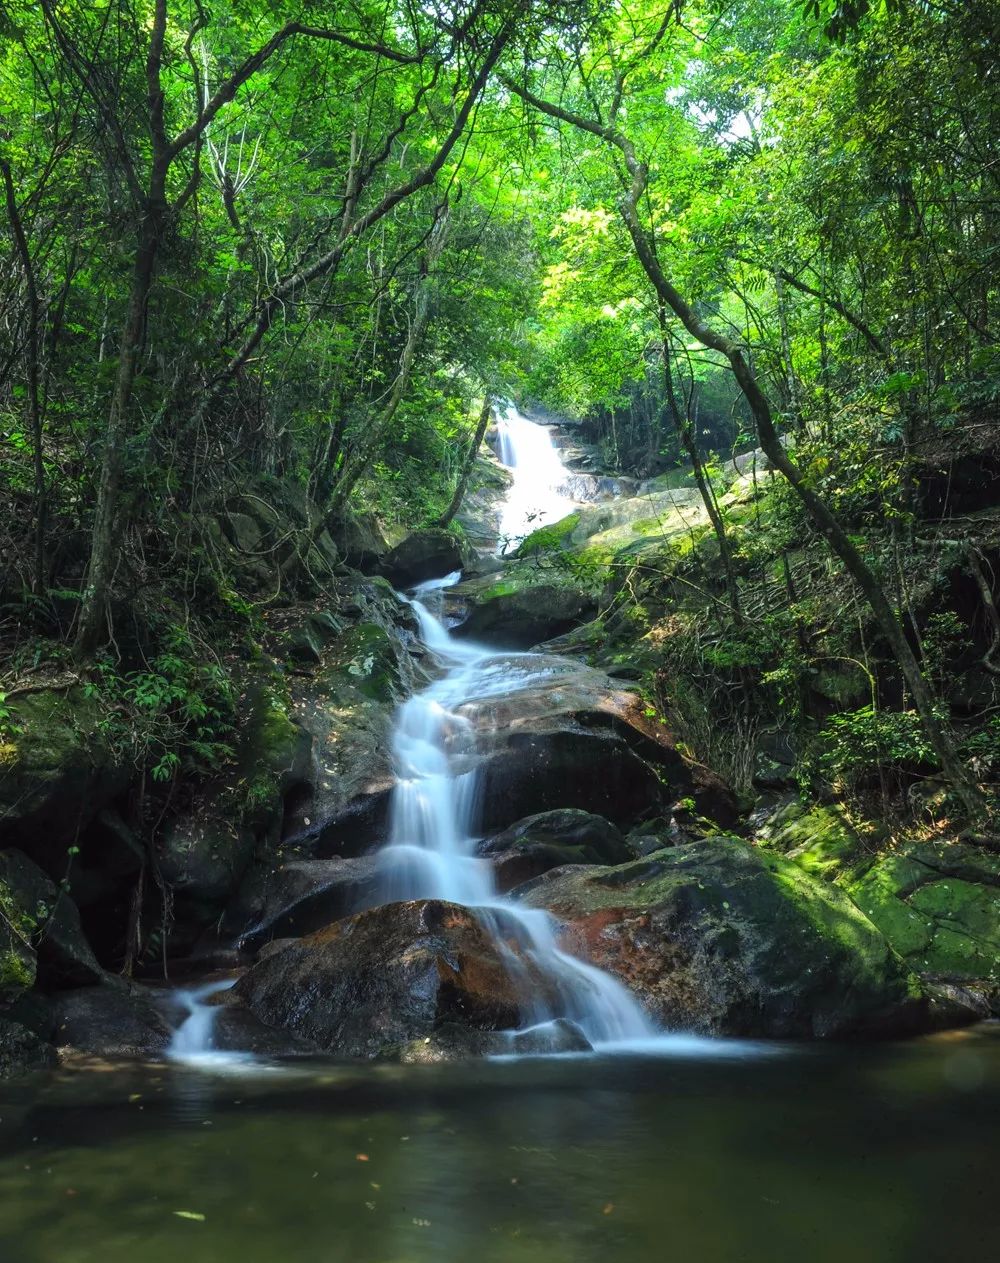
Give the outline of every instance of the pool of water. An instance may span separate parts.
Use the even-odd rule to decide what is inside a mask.
[[[996,1176],[1000,1163],[1000,1025],[905,1044],[827,1048],[734,1047],[729,1057],[703,1057],[696,1045],[679,1045],[675,1056],[529,1060],[435,1067],[234,1068],[222,1074],[182,1067],[96,1067],[0,1086],[0,1260],[22,1263],[588,1263],[595,1261],[879,1263],[994,1258],[1000,1232]]]

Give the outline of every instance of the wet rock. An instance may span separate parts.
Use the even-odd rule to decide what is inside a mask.
[[[521,587],[502,581],[487,590],[472,607],[467,618],[455,631],[456,635],[502,648],[523,649],[560,635],[592,618],[596,612],[596,602],[591,594],[569,586],[556,584],[539,584]]]
[[[432,578],[442,577],[465,566],[466,552],[459,537],[444,529],[431,527],[414,532],[386,554],[380,565],[380,572],[397,588],[408,588]]]
[[[491,860],[495,869],[499,890],[506,891],[553,868],[566,864],[617,864],[630,860],[633,856],[620,830],[603,817],[575,809],[559,809],[530,816],[482,843],[479,852]]]
[[[519,986],[536,986],[528,966],[520,983],[515,985],[498,947],[470,909],[440,901],[422,900],[384,905],[342,920],[260,961],[237,983],[233,994],[267,1025],[288,1029],[338,1055],[360,1058],[394,1055],[413,1041],[433,1036],[438,1029],[450,1023],[482,1032],[519,1026],[521,1003]]]
[[[0,1017],[0,1080],[54,1067],[57,1062],[55,1050],[34,1032],[16,1022]]]
[[[258,918],[241,938],[242,946],[250,950],[271,939],[304,935],[316,931],[370,903],[378,887],[378,867],[376,855],[355,858],[291,861],[268,876]]]
[[[158,1057],[166,1048],[171,1036],[170,1028],[151,992],[115,980],[100,986],[88,987],[61,994],[54,999],[54,1042],[61,1047],[66,1046],[85,1053],[114,1058]]]
[[[398,1051],[399,1061],[409,1064],[437,1064],[471,1057],[551,1055],[592,1051],[592,1046],[574,1022],[561,1018],[549,1023],[520,1030],[508,1031],[476,1030],[450,1023],[436,1030],[434,1034],[415,1041]]]
[[[212,1046],[214,1050],[249,1054],[261,1058],[279,1060],[317,1056],[322,1052],[318,1045],[300,1037],[290,1030],[279,1030],[266,1025],[247,1010],[238,1006],[232,1005],[221,1008],[212,1031]]]
[[[792,862],[753,847],[739,839],[717,836],[614,868],[566,868],[551,872],[522,887],[515,895],[532,906],[547,908],[567,925],[563,937],[569,949],[618,976],[663,1026],[711,1034],[786,1038],[879,1035],[910,1032],[928,1025],[926,1004],[917,981],[874,926],[842,892],[809,876]]]
[[[1,922],[9,939],[7,949],[24,960],[23,948],[32,951],[37,959],[37,981],[46,988],[86,985],[101,980],[105,975],[84,935],[77,908],[67,893],[55,885],[37,865],[21,852],[11,849],[0,853],[0,905],[5,913]]]

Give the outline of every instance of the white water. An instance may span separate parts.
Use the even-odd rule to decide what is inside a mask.
[[[173,997],[186,1012],[186,1016],[174,1032],[165,1054],[169,1060],[195,1066],[210,1068],[223,1068],[246,1064],[255,1060],[250,1054],[219,1050],[214,1047],[213,1036],[215,1024],[220,1011],[219,1006],[208,1003],[211,998],[233,986],[236,978],[208,982],[198,988],[174,991]]]
[[[397,782],[392,796],[389,841],[380,854],[383,901],[435,898],[474,907],[505,954],[508,966],[523,981],[525,1026],[537,1027],[561,1017],[574,1021],[593,1046],[649,1041],[656,1030],[627,989],[610,975],[560,950],[556,924],[546,911],[527,908],[498,896],[490,863],[476,856],[479,777],[476,768],[476,708],[488,700],[541,685],[552,676],[553,667],[540,656],[496,651],[453,638],[432,605],[439,602],[442,590],[460,580],[458,572],[418,586],[410,600],[424,641],[440,661],[445,674],[401,706],[392,742]],[[526,513],[531,489],[553,490],[567,475],[544,429],[509,411],[501,425],[501,458],[515,473],[510,497],[521,502],[505,521]]]
[[[511,404],[498,419],[498,455],[501,462],[511,470],[512,483],[502,508],[500,526],[501,554],[514,550],[524,537],[540,527],[559,520],[578,507],[567,491],[569,475],[553,442],[550,430],[523,417]]]

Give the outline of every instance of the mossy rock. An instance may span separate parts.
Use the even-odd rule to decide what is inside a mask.
[[[396,697],[401,681],[401,667],[398,649],[393,636],[377,623],[370,622],[360,624],[347,632],[337,645],[336,660],[355,686],[366,696],[377,701],[390,702]]]
[[[881,856],[843,878],[843,886],[866,915],[876,924],[911,968],[930,975],[960,980],[984,981],[1000,987],[1000,858],[957,842],[917,842]]]
[[[642,860],[612,868],[558,868],[516,892],[529,905],[546,908],[566,924],[565,941],[571,949],[618,976],[667,1029],[688,1029],[714,1034],[778,1037],[838,1037],[912,1032],[929,1020],[920,984],[876,927],[842,891],[811,876],[794,862],[733,837],[717,836],[660,852]]]
[[[807,806],[791,804],[775,814],[760,833],[759,842],[793,860],[809,874],[832,882],[847,866],[857,861],[862,851],[862,842],[841,811],[832,806]]]

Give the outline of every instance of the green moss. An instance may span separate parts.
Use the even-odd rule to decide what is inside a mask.
[[[787,809],[772,821],[760,839],[761,845],[778,852],[797,863],[802,869],[816,877],[831,881],[849,865],[857,860],[861,852],[861,842],[839,810],[834,807],[820,806],[807,809],[794,806]]]
[[[556,549],[564,544],[581,521],[581,512],[575,512],[557,522],[541,527],[526,537],[518,549],[519,555],[524,556]]]

